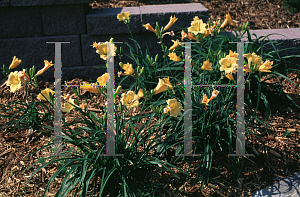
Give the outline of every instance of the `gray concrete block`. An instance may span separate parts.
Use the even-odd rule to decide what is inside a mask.
[[[250,30],[251,38],[256,41],[256,36],[260,40],[261,42],[263,38],[259,38],[261,37],[268,36],[271,41],[275,41],[279,43],[277,44],[273,43],[277,51],[293,47],[293,49],[290,49],[283,51],[278,52],[280,56],[295,55],[300,55],[300,28],[292,28],[288,29],[276,29]],[[268,50],[266,51],[274,50],[272,45],[267,38],[262,42],[266,45],[263,48],[264,51]],[[248,40],[244,38],[242,41]],[[253,34],[257,35],[255,36]],[[269,35],[272,34],[274,35]]]
[[[78,66],[82,65],[80,41],[79,35],[71,35],[69,36],[57,36],[47,37],[27,38],[5,39],[0,39],[0,65],[2,66],[3,64],[8,67],[11,63],[14,56],[22,60],[21,64],[17,68],[12,70],[21,70],[26,67],[30,68],[34,65],[39,69],[44,68],[44,60],[52,61],[54,63],[55,52],[55,48],[54,44],[45,42],[65,42],[70,41],[70,44],[66,44],[62,43],[61,54],[63,67],[67,67]]]
[[[127,57],[126,58],[126,54],[130,54],[130,52],[129,47],[124,44],[129,41],[130,47],[131,45],[135,51],[136,49],[134,42],[129,39],[127,34],[109,35],[95,36],[91,36],[86,34],[82,34],[81,37],[82,48],[83,56],[83,64],[86,65],[96,65],[100,63],[105,63],[105,61],[104,60],[100,58],[99,54],[96,53],[96,49],[91,46],[95,41],[98,42],[104,42],[108,41],[112,37],[114,38],[114,42],[124,42],[124,43],[122,44],[117,43],[115,46],[119,49],[121,45],[124,51],[124,57],[122,61],[123,63],[127,63],[127,62],[131,63],[134,61]],[[150,52],[153,58],[154,58],[157,53],[162,53],[161,51],[161,47],[157,42],[159,41],[153,33],[151,32],[152,33],[147,33],[133,34],[134,39],[138,42],[140,46],[143,54],[144,55],[147,48],[146,46],[148,46]],[[166,36],[165,39],[166,44],[169,43],[169,47],[173,45],[173,44],[170,40],[171,38]],[[115,60],[115,61],[120,62],[121,60],[116,55]],[[135,66],[133,63],[133,67]]]
[[[94,9],[89,12],[86,16],[87,26],[87,31],[89,35],[117,34],[128,33],[129,33],[127,26],[123,23],[125,22],[117,20],[117,15],[121,13],[122,12],[129,12],[131,17],[131,21],[129,25],[130,29],[132,33],[137,33],[141,31],[140,15],[139,8],[140,7],[125,7],[123,8],[112,8]]]
[[[260,190],[255,193],[252,197],[296,197],[300,196],[300,172],[298,172],[286,179],[280,181],[265,189]]]
[[[0,34],[0,39],[5,38],[13,38],[28,37],[39,36],[43,34],[42,28],[42,24],[40,10],[38,7],[0,7],[0,25],[1,29]]]
[[[160,28],[167,25],[170,19],[170,17],[176,15],[174,16],[178,19],[171,28],[166,31],[176,30],[175,29],[179,30],[175,27],[185,28],[190,26],[192,21],[195,16],[197,16],[205,22],[207,22],[209,14],[208,13],[208,9],[207,9],[200,3],[193,3],[191,4],[181,4],[159,5],[154,5],[140,6],[141,17],[141,21],[142,25],[149,23],[155,30],[156,22],[160,23],[159,24]],[[149,30],[146,30],[143,26],[142,31],[142,32],[146,32]]]
[[[45,6],[41,6],[41,11],[43,26],[44,34],[47,35],[67,35],[82,34],[86,33],[86,29],[85,16],[89,9],[89,8],[88,4],[78,4],[74,5],[61,5]]]
[[[83,3],[87,4],[91,1],[89,0],[58,0],[60,1],[54,0],[21,0],[10,0],[12,6],[31,6],[48,5],[54,5],[71,4],[79,4]]]
[[[10,1],[8,0],[0,0],[0,7],[2,7],[9,6],[10,5]]]

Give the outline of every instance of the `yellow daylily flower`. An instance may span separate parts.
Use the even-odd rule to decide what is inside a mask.
[[[120,72],[122,71],[118,72],[118,77],[120,77],[120,75],[128,75],[126,76],[133,75],[134,74],[134,70],[132,66],[133,65],[128,63],[126,64],[120,64],[121,68],[125,70],[125,72],[124,73]]]
[[[102,43],[102,45],[99,41],[99,43],[94,42],[93,45],[90,45],[94,47],[92,48],[96,48],[96,53],[100,55],[100,58],[104,59],[102,60],[107,60],[108,51],[108,47],[107,46],[108,42]],[[116,53],[115,52],[117,48],[116,47],[115,45],[114,48],[114,52],[113,56],[116,56]],[[112,37],[109,42],[113,42],[113,41]]]
[[[211,101],[207,98],[207,95],[205,94],[203,94],[202,104],[206,104],[208,107],[208,103]]]
[[[73,109],[75,108],[73,105],[77,106],[76,105],[74,101],[74,99],[70,98],[68,100],[69,103],[65,102],[64,105],[64,109],[63,107],[62,112],[64,112],[68,113]],[[71,103],[73,104],[70,104]]]
[[[232,81],[233,79],[234,81],[233,75],[231,74],[227,74],[225,75],[226,77],[227,78]]]
[[[11,87],[10,88],[10,92],[12,93],[14,93],[18,90],[21,89],[21,81],[18,75],[18,71],[14,71],[16,72],[11,72],[8,77],[7,86]]]
[[[238,68],[237,61],[239,59],[232,57],[226,56],[226,57],[221,59],[219,62],[220,66],[221,64],[220,71],[224,71],[224,69],[226,74],[236,72],[237,66]]]
[[[174,16],[173,18],[171,15],[169,23],[164,27],[164,31],[170,28],[170,27],[179,19]]]
[[[214,99],[216,97],[218,97],[216,96],[220,93],[218,92],[220,91],[213,89],[212,95],[210,99],[209,98],[210,101]]]
[[[124,104],[127,108],[128,109],[133,108],[131,107],[135,107],[135,108],[139,106],[139,100],[136,98],[140,97],[133,92],[135,91],[128,91],[127,93],[123,93],[121,97],[121,100],[120,100],[123,106]]]
[[[117,15],[117,19],[120,21],[122,21],[126,19],[128,20],[130,15],[129,12],[123,12]]]
[[[24,68],[23,71],[19,71],[18,74],[19,79],[24,83],[26,83],[29,79],[29,77],[26,73]]]
[[[37,99],[47,101],[47,100],[50,101],[49,93],[51,93],[53,95],[55,92],[52,90],[48,88],[46,88],[46,89],[41,91],[41,92],[37,97]]]
[[[181,112],[183,109],[182,104],[175,99],[168,99],[167,101],[168,105],[164,109],[164,114],[166,114],[166,113],[170,112],[170,116],[177,117],[177,116],[181,116],[182,114],[182,112]]]
[[[154,30],[154,28],[149,24],[151,23],[148,23],[142,26],[144,27],[148,30],[149,30],[155,33],[156,35],[157,33],[158,32]]]
[[[173,51],[171,54],[170,52],[168,56],[170,57],[170,60],[172,60],[176,62],[180,62],[181,60],[181,58],[180,57],[175,54],[177,53],[173,53]]]
[[[168,78],[159,79],[158,85],[156,87],[153,91],[155,96],[157,94],[158,94],[167,90],[168,88],[168,87],[172,89],[173,89],[173,87],[169,80],[169,76]]]
[[[42,74],[48,69],[55,64],[52,64],[52,60],[50,63],[48,60],[44,60],[44,65],[45,63],[44,67],[45,68],[43,68],[37,72],[38,73],[34,76],[38,76]]]
[[[222,23],[221,28],[223,28],[228,24],[229,24],[234,27],[236,27],[236,24],[233,22],[231,17],[229,13],[227,15],[226,13],[226,18],[224,22]]]
[[[105,86],[107,82],[108,77],[108,73],[103,74],[100,78],[99,76],[97,79],[97,83],[98,81],[100,86],[101,85]]]
[[[265,63],[264,63],[257,68],[258,71],[261,72],[271,72],[270,68],[271,70],[273,63],[273,61],[267,60],[266,59]]]
[[[101,93],[98,89],[96,85],[97,84],[91,83],[93,84],[84,84],[80,86],[80,89],[86,90],[86,91],[97,94],[97,93]]]
[[[249,65],[250,63],[251,61],[252,63],[252,65],[257,64],[259,66],[263,64],[262,56],[261,58],[258,54],[257,56],[254,52],[251,54],[252,53],[244,54],[244,58],[245,57],[247,58]]]
[[[188,28],[188,32],[190,32],[194,34],[195,35],[200,34],[198,33],[203,34],[207,33],[206,32],[206,23],[203,23],[202,19],[198,20],[195,20],[191,22],[191,27]]]
[[[202,70],[207,71],[213,71],[212,67],[212,63],[210,63],[209,59],[205,61],[204,60],[203,66],[201,68]]]
[[[184,44],[183,43],[179,43],[179,42],[178,38],[176,41],[172,40],[173,44],[174,43],[169,49],[169,50],[173,50],[180,45]]]
[[[15,68],[20,64],[22,60],[20,60],[17,58],[15,57],[17,56],[14,56],[11,64],[9,67],[10,70]]]

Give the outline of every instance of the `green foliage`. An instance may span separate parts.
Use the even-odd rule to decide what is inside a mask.
[[[283,0],[283,7],[292,13],[296,13],[300,12],[300,0]]]

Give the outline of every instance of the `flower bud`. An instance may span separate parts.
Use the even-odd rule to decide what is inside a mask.
[[[156,63],[158,59],[158,53],[155,57],[155,61],[154,59],[155,63]]]
[[[120,61],[119,65],[123,70],[123,63],[121,62]]]
[[[137,73],[139,73],[139,69],[140,70],[138,65],[136,72]]]
[[[119,94],[121,92],[122,88],[122,87],[123,86],[119,85],[116,90],[115,94]]]
[[[143,66],[140,72],[140,74],[143,74],[144,72],[144,68]]]

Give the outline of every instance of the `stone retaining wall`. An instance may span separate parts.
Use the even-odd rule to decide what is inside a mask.
[[[90,45],[94,42],[104,42],[113,37],[115,42],[128,42],[134,44],[129,38],[128,29],[124,23],[119,21],[116,17],[121,12],[130,12],[132,20],[129,25],[134,37],[141,46],[144,54],[147,45],[152,56],[162,51],[155,35],[151,32],[146,30],[142,25],[148,23],[155,27],[155,22],[158,21],[160,26],[164,26],[169,22],[169,18],[174,15],[179,19],[168,31],[174,30],[174,27],[188,27],[196,14],[206,22],[208,17],[208,11],[201,3],[185,4],[155,5],[147,6],[118,8],[92,9],[89,6],[89,0],[0,0],[0,65],[4,65],[9,66],[14,55],[23,61],[15,70],[19,70],[34,65],[40,70],[44,65],[44,60],[54,61],[54,44],[50,44],[45,42],[72,42],[69,44],[62,44],[62,81],[78,77],[82,77],[88,79],[95,79],[104,73],[105,69],[94,68],[94,66],[104,65],[104,62]],[[45,80],[54,80],[53,70],[55,69],[52,67],[38,78]],[[124,43],[115,45],[122,46],[125,54],[130,52]],[[164,40],[168,45],[172,44],[170,36],[166,36]],[[130,62],[130,58],[125,58],[124,63]],[[2,72],[0,74],[0,81],[3,77]],[[181,36],[178,31],[176,36]],[[118,56],[114,60],[119,61]],[[300,46],[299,41],[296,46]]]

